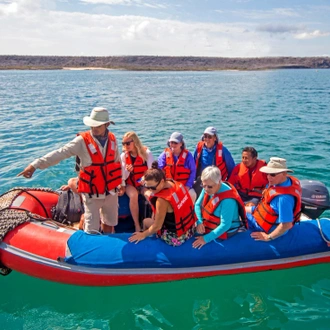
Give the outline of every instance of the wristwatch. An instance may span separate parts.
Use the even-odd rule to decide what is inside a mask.
[[[273,239],[270,233],[268,236],[268,240],[272,240]]]

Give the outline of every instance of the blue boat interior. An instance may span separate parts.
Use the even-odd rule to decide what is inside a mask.
[[[223,265],[256,261],[273,260],[284,258],[301,256],[323,252],[330,252],[330,248],[322,237],[316,220],[306,220],[297,224],[283,236],[269,242],[257,241],[251,238],[249,231],[239,233],[226,240],[219,240],[208,243],[199,250],[191,247],[195,238],[192,238],[179,247],[170,246],[154,236],[148,238],[136,244],[128,241],[131,233],[119,233],[107,235],[100,235],[88,234],[81,231],[75,232],[68,240],[68,245],[71,255],[65,258],[66,263],[94,267],[117,268],[178,268]],[[326,219],[319,219],[325,239],[330,240],[330,221]]]

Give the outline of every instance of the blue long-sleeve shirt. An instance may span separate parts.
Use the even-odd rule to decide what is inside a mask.
[[[185,168],[190,169],[191,172],[187,181],[186,184],[187,187],[192,188],[196,175],[196,167],[194,159],[191,153],[191,152],[188,151],[186,159],[184,165]],[[158,167],[161,169],[165,168],[166,164],[166,153],[167,152],[163,151],[158,158]],[[174,161],[176,163],[178,159],[178,156],[173,155]]]
[[[213,230],[209,233],[204,235],[203,237],[206,243],[208,243],[213,240],[218,238],[219,236],[228,231],[232,228],[237,228],[239,220],[239,215],[237,202],[231,198],[227,198],[222,200],[216,209],[215,208],[214,215],[220,219],[220,225]],[[201,209],[205,193],[205,190],[203,189],[195,205],[195,212],[197,216],[197,224],[202,224],[203,222],[202,214]],[[230,187],[224,183],[222,183],[220,188],[217,193],[220,193],[225,191],[230,190]]]
[[[215,165],[216,144],[215,143],[211,150],[205,147],[205,145],[203,146],[199,162],[200,162],[199,170],[197,174],[197,175],[201,175],[201,173],[206,167],[210,166]],[[229,178],[235,166],[235,162],[231,154],[228,149],[224,146],[223,147],[222,152],[222,156],[225,163],[228,174],[228,177]],[[196,163],[197,153],[197,147],[194,152],[194,159]],[[227,179],[227,178],[223,178],[223,179]]]

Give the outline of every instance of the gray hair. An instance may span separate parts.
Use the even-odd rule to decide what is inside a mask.
[[[214,166],[207,166],[203,171],[201,175],[201,180],[204,181],[209,179],[215,183],[217,184],[221,183],[221,173],[218,167]]]

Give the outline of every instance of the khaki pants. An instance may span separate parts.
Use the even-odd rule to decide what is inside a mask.
[[[118,224],[118,194],[112,195],[110,194],[101,199],[91,198],[82,193],[82,197],[84,204],[85,210],[84,217],[85,215],[84,231],[87,232],[100,231],[101,218],[103,223],[110,226],[114,226]]]

